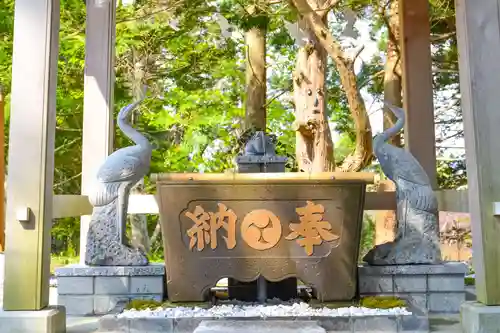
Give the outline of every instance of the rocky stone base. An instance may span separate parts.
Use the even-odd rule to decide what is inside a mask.
[[[36,311],[4,311],[0,310],[0,331],[4,333],[66,333],[66,320],[65,309],[62,307],[49,307],[42,310]]]
[[[56,269],[58,300],[58,304],[65,306],[67,315],[98,315],[121,312],[124,305],[133,299],[153,299],[161,302],[164,298],[165,280],[165,269],[163,264],[152,264],[147,266],[123,267],[91,267],[83,265],[72,265]]]
[[[193,333],[216,332],[210,329],[219,328],[218,333],[233,332],[249,332],[284,333],[283,327],[297,327],[296,332],[312,332],[345,333],[350,332],[391,333],[395,332],[420,333],[429,332],[429,322],[427,315],[413,315],[375,316],[316,317],[274,317],[265,319],[259,318],[223,318],[215,320],[214,318],[176,318],[154,317],[132,318],[121,318],[111,315],[104,316],[100,319],[98,332],[131,333],[145,332],[152,333],[158,332],[169,333]],[[241,329],[245,328],[261,328],[250,331]]]
[[[461,311],[462,327],[463,333],[490,333],[499,332],[500,328],[500,306],[489,306],[476,302],[467,302],[462,305]]]
[[[391,266],[360,266],[358,271],[359,275],[359,289],[361,296],[395,296],[406,299],[412,306],[424,312],[435,313],[459,313],[461,304],[465,301],[466,294],[464,278],[468,270],[467,265],[463,263],[453,262],[448,262],[438,265],[413,265]]]

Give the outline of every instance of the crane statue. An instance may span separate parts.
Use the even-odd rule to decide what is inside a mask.
[[[394,241],[378,245],[368,252],[363,260],[372,265],[434,264],[441,261],[438,218],[438,203],[428,176],[420,164],[411,153],[402,148],[391,145],[387,141],[404,127],[405,119],[404,110],[386,103],[387,107],[396,115],[397,121],[394,126],[375,136],[373,141],[374,153],[378,160],[384,174],[396,184],[396,196],[397,206],[396,210],[397,228],[396,236]]]
[[[94,206],[87,237],[87,243],[85,261],[86,265],[103,266],[133,266],[148,265],[148,260],[145,254],[139,249],[134,249],[128,246],[125,235],[129,194],[132,187],[142,179],[149,171],[151,155],[153,147],[146,137],[130,125],[127,118],[131,111],[137,107],[145,98],[145,91],[144,97],[140,100],[121,109],[117,118],[118,126],[125,135],[135,143],[135,145],[120,149],[110,154],[98,171],[94,187],[89,196],[90,203]]]

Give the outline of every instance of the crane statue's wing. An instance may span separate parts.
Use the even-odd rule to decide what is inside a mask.
[[[138,174],[142,174],[144,171],[141,169],[144,167],[142,161],[138,158],[132,155],[119,154],[113,155],[112,153],[108,158],[104,164],[102,165],[97,174],[97,180],[104,183],[115,182],[130,180],[136,178]]]

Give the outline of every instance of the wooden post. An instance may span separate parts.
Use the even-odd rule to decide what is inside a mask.
[[[468,0],[456,0],[456,21],[458,42],[460,73],[460,83],[465,134],[466,158],[468,181],[469,204],[473,241],[473,262],[476,275],[477,300],[487,305],[500,305],[500,246],[498,242],[500,238],[500,216],[494,216],[493,202],[500,202],[500,157],[498,144],[500,140],[500,96],[499,92],[500,82],[500,22],[498,14],[500,0],[484,0],[478,3]]]
[[[113,123],[113,100],[114,78],[116,0],[112,0],[104,2],[97,0],[87,0],[86,44],[84,99],[82,166],[82,194],[87,195],[98,169],[113,149],[114,128]],[[81,220],[80,241],[80,262],[84,262],[88,228],[90,220],[90,216],[83,216]]]
[[[5,140],[4,136],[5,134],[4,105],[4,97],[5,99],[3,88],[4,87],[0,86],[0,187],[0,249],[0,253],[4,252],[5,248],[5,146]]]
[[[53,194],[54,154],[56,115],[56,97],[59,21],[59,0],[15,0],[15,11],[12,76],[9,152],[7,196],[6,230],[7,240],[5,255],[4,310],[40,310],[48,305],[49,291],[51,237]]]
[[[404,131],[404,142],[405,146],[421,164],[428,175],[434,188],[437,187],[434,118],[432,77],[431,66],[429,8],[428,0],[399,0],[399,8],[401,27],[401,50],[403,70],[403,86],[404,108],[407,114],[407,119]]]

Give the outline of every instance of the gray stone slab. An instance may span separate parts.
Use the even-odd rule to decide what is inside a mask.
[[[57,284],[57,290],[59,295],[90,295],[94,293],[94,277],[62,276],[57,279],[58,286]]]
[[[328,332],[343,333],[351,333],[352,331],[353,319],[350,317],[317,317],[313,318],[316,319],[318,324],[322,327]]]
[[[174,332],[174,319],[168,318],[137,318],[129,321],[129,333],[135,333],[156,332]]]
[[[112,313],[118,313],[122,311],[130,299],[128,296],[118,295],[94,295],[94,314],[99,315],[107,314]]]
[[[462,326],[460,320],[460,314],[447,314],[445,315],[430,315],[429,318],[430,332],[449,333],[455,333],[459,332],[462,333]]]
[[[398,332],[398,317],[394,316],[366,316],[362,317],[353,317],[353,332],[374,333],[387,333]]]
[[[361,294],[370,294],[389,293],[393,293],[393,281],[392,276],[365,276],[359,276],[359,290]]]
[[[428,297],[428,307],[430,312],[445,313],[458,313],[460,310],[461,304],[465,302],[465,292],[458,293],[440,292],[442,293],[437,292],[433,293],[430,293]]]
[[[98,332],[121,332],[128,333],[129,331],[129,319],[127,318],[118,318],[113,315],[105,315],[99,319],[99,327]]]
[[[272,317],[263,319],[255,317],[239,318],[162,318],[158,317],[140,318],[118,318],[112,315],[106,315],[99,320],[99,332],[132,332],[136,333],[143,332],[186,333],[215,332],[219,333],[229,332],[276,333],[309,332],[350,333],[354,332],[375,333],[388,332],[425,333],[429,331],[429,323],[426,315],[386,316],[342,317]]]
[[[467,302],[462,304],[461,309],[462,327],[463,333],[500,333],[500,306],[486,306],[477,302]]]
[[[56,306],[37,311],[4,311],[0,310],[0,331],[3,333],[66,333],[66,315],[64,307]]]
[[[463,275],[455,274],[457,275],[436,275],[428,277],[428,287],[429,291],[461,292],[465,291],[465,281]]]
[[[465,263],[457,262],[446,262],[442,264],[430,265],[404,265],[382,266],[378,266],[360,265],[358,268],[358,272],[360,276],[381,275],[421,275],[444,274],[465,274],[468,272],[468,268]]]
[[[477,297],[476,296],[476,290],[475,286],[465,286],[466,300],[467,301],[476,301]]]
[[[326,333],[325,329],[319,326],[316,322],[310,321],[303,321],[297,320],[293,321],[271,320],[252,320],[248,321],[232,320],[216,320],[214,321],[203,321],[194,331],[194,333],[276,333]]]
[[[163,294],[164,288],[164,282],[163,277],[151,276],[140,276],[134,277],[130,277],[130,290],[129,288],[131,294]]]
[[[150,265],[144,266],[99,266],[94,267],[78,264],[70,265],[56,269],[55,274],[57,276],[160,276],[165,275],[165,266],[161,263],[151,263]]]
[[[393,277],[394,285],[394,292],[399,293],[423,292],[427,292],[427,275],[397,275]]]
[[[86,295],[82,296],[76,295],[58,295],[57,300],[57,304],[65,307],[67,315],[82,315],[80,316],[90,315],[94,314],[94,298],[91,294],[90,296]]]
[[[129,277],[123,276],[100,276],[95,278],[94,285],[95,295],[112,295],[129,294]]]
[[[400,316],[398,324],[398,332],[415,333],[426,333],[430,331],[429,321],[428,317],[423,315],[413,315],[409,316]]]
[[[66,316],[66,333],[97,333],[98,327],[98,323],[99,317],[93,316]]]
[[[207,318],[177,318],[175,319],[174,320],[174,333],[192,333],[200,324],[202,322],[205,320],[211,320]]]

